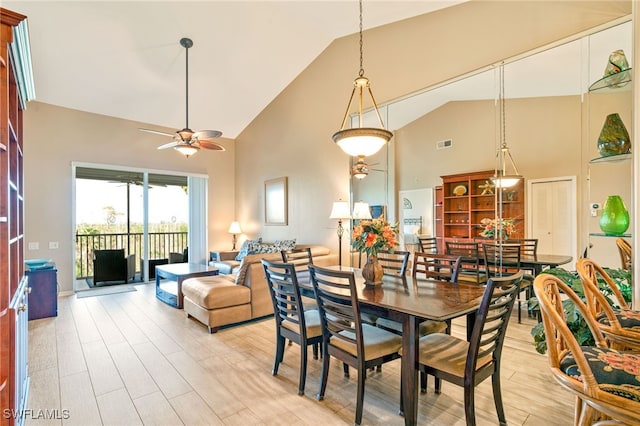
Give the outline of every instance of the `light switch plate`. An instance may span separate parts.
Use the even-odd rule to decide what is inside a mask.
[[[39,243],[37,242],[29,242],[28,245],[28,250],[38,250],[39,248]]]
[[[57,249],[59,248],[59,244],[56,240],[55,242],[49,242],[49,249]]]

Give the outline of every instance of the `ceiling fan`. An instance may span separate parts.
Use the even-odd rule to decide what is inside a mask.
[[[357,179],[364,179],[368,175],[369,171],[378,171],[383,172],[386,170],[376,169],[371,169],[370,166],[378,164],[378,162],[370,165],[364,162],[364,156],[358,156],[358,159],[356,163],[352,165],[351,171],[351,175]]]
[[[188,51],[193,45],[193,41],[187,37],[180,40],[180,45],[184,47],[186,52],[185,58],[186,66],[186,120],[185,127],[181,130],[177,131],[173,134],[150,129],[141,128],[138,130],[165,136],[173,137],[173,141],[160,146],[157,149],[173,148],[188,157],[198,152],[201,148],[220,151],[225,151],[225,147],[211,140],[221,136],[222,132],[215,130],[208,130],[194,131],[190,129],[188,124],[189,114],[189,108],[188,97],[189,93],[188,78]]]

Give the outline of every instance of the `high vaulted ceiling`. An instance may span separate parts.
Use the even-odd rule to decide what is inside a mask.
[[[37,101],[64,107],[141,122],[172,129],[179,129],[185,126],[185,50],[178,42],[183,37],[190,37],[195,44],[189,51],[189,127],[195,130],[221,130],[225,137],[234,138],[302,71],[335,39],[358,32],[358,2],[354,0],[323,1],[161,1],[157,2],[145,1],[3,1],[2,7],[27,15],[28,21]],[[363,20],[365,29],[408,18],[462,2],[429,0],[399,1],[366,0],[364,4]]]

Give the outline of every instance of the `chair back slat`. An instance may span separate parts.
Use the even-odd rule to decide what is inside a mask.
[[[309,264],[313,264],[313,260],[310,247],[302,248],[281,251],[282,262],[294,264],[298,271],[307,269]]]
[[[263,259],[262,262],[265,272],[265,276],[267,281],[272,302],[277,327],[280,327],[283,321],[289,321],[295,324],[299,324],[301,330],[304,330],[306,326],[305,322],[304,311],[295,269],[293,264],[289,264],[270,262]]]
[[[519,244],[521,247],[521,255],[531,256],[535,258],[537,257],[538,239],[528,238],[519,238],[515,239],[510,239],[505,242],[511,244]]]
[[[522,279],[524,273],[520,271],[513,275],[505,277],[493,277],[488,280],[479,309],[476,314],[474,327],[471,335],[465,370],[465,376],[470,377],[474,376],[478,359],[491,355],[494,362],[499,362],[508,323],[519,288],[519,283]]]
[[[521,246],[517,244],[489,242],[484,242],[482,246],[484,257],[485,266],[489,275],[494,277],[507,276],[512,274],[520,270],[521,254]]]
[[[485,275],[483,271],[481,273],[479,243],[470,241],[466,242],[450,241],[445,242],[446,250],[446,254],[460,257],[459,280],[462,275],[475,277],[475,281],[478,283],[485,281],[480,277]]]
[[[410,253],[407,251],[402,251],[396,250],[392,252],[390,251],[384,250],[377,253],[378,263],[382,266],[384,275],[404,276],[406,273]]]
[[[420,252],[425,253],[438,253],[437,238],[433,237],[421,236],[419,234],[417,238],[418,240]]]
[[[419,274],[423,274],[426,278],[457,283],[460,269],[460,257],[452,255],[414,252],[412,268],[412,275],[414,278]]]
[[[325,343],[331,338],[338,339],[356,345],[357,351],[359,357],[364,355],[364,349],[362,335],[362,327],[354,274],[350,271],[337,271],[310,265],[311,280],[319,310]]]

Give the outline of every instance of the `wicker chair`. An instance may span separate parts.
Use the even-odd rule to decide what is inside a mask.
[[[576,395],[576,401],[574,425],[590,425],[598,421],[605,421],[599,424],[621,424],[607,421],[609,417],[625,424],[640,424],[640,388],[635,371],[640,370],[640,358],[637,353],[622,352],[608,348],[605,340],[594,318],[585,305],[570,287],[554,276],[547,274],[541,274],[535,279],[533,288],[539,302],[546,339],[549,365],[554,378],[565,389]],[[572,332],[567,325],[564,312],[563,300],[569,298],[586,321],[593,335],[596,346],[580,346]]]
[[[619,253],[621,261],[621,268],[627,270],[631,270],[632,262],[632,247],[630,243],[626,240],[620,237],[616,239],[616,243]]]
[[[640,312],[634,310],[626,303],[620,290],[616,284],[602,267],[592,260],[587,258],[580,258],[576,264],[577,270],[582,282],[588,309],[591,315],[596,319],[600,330],[605,336],[611,347],[621,350],[633,350],[640,351]],[[600,282],[605,285],[616,300],[617,307],[613,307],[610,302],[600,289]]]

